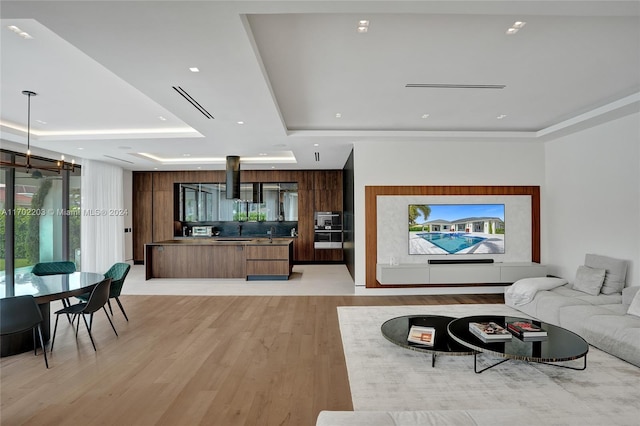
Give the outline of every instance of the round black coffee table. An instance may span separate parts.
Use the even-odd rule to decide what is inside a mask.
[[[577,370],[584,370],[586,366],[586,356],[589,349],[588,343],[578,335],[561,327],[546,323],[523,318],[506,316],[471,316],[453,320],[448,325],[448,332],[453,340],[474,351],[474,372],[479,373],[511,359],[542,363]],[[469,331],[469,322],[495,322],[501,326],[514,321],[531,321],[547,332],[547,339],[540,341],[524,341],[515,336],[506,342],[484,342],[478,337]],[[479,352],[501,357],[506,359],[481,370],[477,369],[476,357]],[[576,368],[568,365],[548,364],[573,360],[584,358],[583,368]]]
[[[391,342],[404,348],[426,353],[432,353],[432,367],[435,367],[435,359],[438,354],[458,356],[475,354],[475,352],[451,339],[447,331],[447,325],[456,318],[451,317],[434,315],[410,315],[390,319],[382,324],[381,331],[384,337]],[[412,325],[431,327],[435,328],[435,337],[433,346],[429,346],[417,344],[408,341],[407,338]]]

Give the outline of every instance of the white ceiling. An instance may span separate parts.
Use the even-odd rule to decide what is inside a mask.
[[[6,147],[26,144],[27,98],[21,92],[28,89],[39,94],[31,100],[31,146],[63,154],[70,158],[98,159],[135,170],[168,169],[223,169],[225,155],[241,155],[244,169],[341,169],[354,144],[370,141],[419,140],[540,140],[640,109],[640,1],[468,1],[341,1],[192,1],[3,1],[1,10],[1,136]],[[504,85],[504,89],[406,88],[406,84]],[[181,87],[215,118],[209,120],[172,88]],[[515,36],[504,33],[516,20],[527,23]],[[368,33],[356,32],[359,19],[370,20]],[[13,24],[34,37],[26,40],[9,29]]]

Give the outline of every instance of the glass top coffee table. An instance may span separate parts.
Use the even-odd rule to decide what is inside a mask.
[[[453,320],[448,325],[448,332],[453,340],[474,351],[474,372],[479,373],[496,366],[511,359],[542,363],[577,370],[584,370],[586,366],[586,356],[589,349],[588,343],[578,335],[561,327],[546,323],[523,318],[506,316],[471,316]],[[547,332],[547,339],[540,341],[524,341],[513,335],[509,342],[484,342],[469,331],[469,322],[495,322],[502,326],[511,321],[530,321],[539,326]],[[477,367],[477,354],[480,352],[501,357],[506,359],[480,370]],[[568,365],[550,364],[580,359],[584,357],[584,364],[580,369]]]
[[[381,331],[384,337],[391,342],[404,348],[426,353],[432,353],[432,368],[435,364],[435,359],[438,354],[458,356],[475,354],[475,352],[467,347],[454,341],[449,335],[447,331],[447,326],[454,318],[445,316],[431,315],[410,315],[390,319],[382,324]],[[429,346],[417,344],[408,341],[407,338],[412,325],[431,327],[435,328],[435,337],[433,346]]]

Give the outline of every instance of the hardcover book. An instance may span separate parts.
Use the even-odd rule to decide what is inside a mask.
[[[546,338],[548,333],[539,326],[527,321],[515,321],[507,323],[507,329],[513,334],[520,338],[525,339]]]
[[[430,346],[434,346],[435,336],[435,328],[431,327],[426,327],[422,326],[412,325],[409,332],[407,340],[410,342],[415,343],[421,345]]]
[[[469,322],[469,330],[475,335],[479,337],[486,342],[494,342],[509,341],[512,336],[505,328],[494,322]]]

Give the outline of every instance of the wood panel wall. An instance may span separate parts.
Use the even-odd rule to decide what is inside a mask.
[[[376,278],[377,248],[377,196],[399,195],[397,196],[446,195],[464,196],[483,195],[505,196],[514,195],[527,195],[531,197],[531,208],[532,262],[540,262],[540,186],[365,186],[365,227],[367,231],[365,239],[365,279],[367,288],[374,288],[391,287],[381,285]]]
[[[329,261],[343,261],[342,250],[315,250],[313,246],[314,238],[314,211],[343,211],[342,180],[342,170],[284,170],[280,171],[264,170],[241,170],[241,182],[298,182],[298,237],[294,242],[294,260],[298,262]],[[141,263],[144,259],[144,244],[172,239],[174,234],[174,184],[188,182],[225,182],[225,172],[221,170],[210,171],[133,172],[133,244],[134,262]]]

